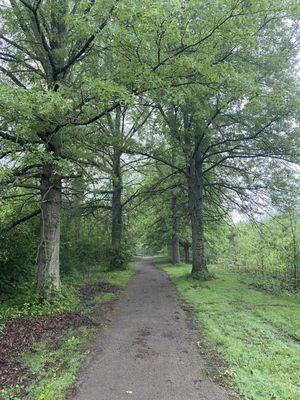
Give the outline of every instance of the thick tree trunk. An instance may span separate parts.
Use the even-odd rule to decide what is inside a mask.
[[[41,210],[40,233],[40,242],[37,257],[38,274],[37,291],[46,297],[52,287],[58,289],[60,285],[60,226],[61,204],[61,194],[62,180],[56,165],[50,161],[43,165],[41,180]],[[54,34],[50,41],[51,62],[45,62],[46,79],[49,92],[56,92],[59,88],[59,78],[57,70],[65,65],[65,55],[67,55],[64,44],[66,29],[65,18],[67,11],[67,5],[62,2],[61,6],[55,10],[50,6],[51,25],[49,30]],[[62,153],[62,143],[59,131],[55,128],[53,133],[42,133],[38,136],[44,141],[46,156],[59,160]],[[32,23],[32,30],[38,42],[43,41],[37,22],[32,13],[31,17]],[[50,59],[48,50],[46,50],[45,59]],[[64,73],[66,74],[67,68]]]
[[[172,264],[176,265],[180,263],[179,241],[178,235],[177,212],[177,199],[176,195],[173,195],[172,198],[171,202],[172,216],[172,241],[171,245],[172,249],[171,252],[171,256]]]
[[[60,262],[59,258],[60,244],[60,219],[61,197],[61,179],[55,175],[54,167],[50,164],[46,164],[43,168],[41,183],[42,188],[41,191],[42,196],[41,207],[40,236],[40,243],[37,256],[38,274],[37,291],[45,295],[51,287],[59,288],[60,284]]]
[[[202,167],[201,156],[198,150],[190,165],[188,173],[188,185],[189,207],[192,229],[192,275],[197,276],[205,276],[208,271],[205,260],[204,237],[203,205],[203,184]]]
[[[114,150],[113,161],[113,183],[112,206],[112,221],[111,240],[113,246],[119,246],[122,241],[122,182],[121,159],[121,152],[117,150]]]

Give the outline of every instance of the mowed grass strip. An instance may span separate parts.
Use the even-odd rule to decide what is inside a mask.
[[[250,400],[300,400],[300,317],[299,296],[286,293],[271,294],[265,291],[255,289],[255,283],[258,279],[245,274],[237,274],[219,269],[213,269],[217,279],[203,282],[191,279],[188,275],[191,267],[186,265],[173,266],[169,264],[159,262],[160,266],[165,270],[175,284],[182,298],[192,307],[194,317],[199,325],[205,344],[211,349],[215,349],[228,366],[225,374],[231,377],[230,382],[238,392]]]

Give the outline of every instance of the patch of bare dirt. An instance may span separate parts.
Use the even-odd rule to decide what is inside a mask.
[[[40,340],[45,333],[52,333],[57,334],[69,328],[93,324],[92,320],[78,312],[67,312],[56,315],[21,317],[7,321],[5,327],[4,331],[0,337],[0,390],[8,386],[18,383],[20,375],[25,371],[19,359],[22,352],[29,349],[36,342]]]
[[[81,289],[79,293],[81,300],[88,300],[94,296],[101,293],[115,293],[117,292],[121,289],[115,285],[105,282],[98,282],[96,283],[88,284]]]
[[[25,351],[29,351],[34,343],[40,341],[45,334],[51,334],[53,338],[53,343],[57,341],[59,342],[61,337],[66,330],[72,328],[77,328],[81,326],[91,326],[96,324],[92,319],[80,312],[67,312],[53,315],[20,317],[5,321],[5,328],[0,337],[0,390],[16,384],[20,383],[27,373],[21,363],[21,354]],[[80,301],[84,305],[96,295],[101,293],[116,292],[120,290],[117,286],[104,282],[96,282],[98,283],[89,284],[80,289],[79,294]]]
[[[255,290],[267,292],[268,292],[272,291],[268,289],[263,285],[258,283],[253,283],[248,285],[249,288]]]

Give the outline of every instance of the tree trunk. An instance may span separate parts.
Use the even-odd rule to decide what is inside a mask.
[[[122,182],[121,159],[121,152],[118,150],[114,150],[113,161],[113,183],[112,206],[112,223],[111,240],[113,246],[119,246],[122,241]]]
[[[192,229],[192,270],[191,274],[194,276],[205,276],[208,272],[205,259],[204,238],[203,204],[203,185],[202,166],[201,155],[199,151],[196,151],[189,168],[188,173],[188,187],[189,207]]]
[[[180,263],[179,241],[178,235],[177,216],[177,199],[176,195],[173,195],[172,198],[171,202],[172,216],[172,240],[171,245],[172,249],[171,252],[171,256],[172,264],[176,265]]]
[[[179,242],[177,233],[173,233],[172,238],[172,264],[174,264],[175,265],[180,263],[180,257],[179,246]]]
[[[37,291],[45,296],[51,287],[59,288],[60,284],[60,262],[59,258],[60,244],[60,219],[61,197],[61,178],[56,176],[53,165],[49,164],[45,164],[43,168],[41,183],[41,193],[42,197],[41,206],[40,237],[40,243],[37,256],[38,274]]]
[[[40,232],[40,243],[37,256],[38,274],[37,291],[46,297],[52,287],[58,289],[60,285],[60,227],[62,179],[55,163],[50,160],[45,162],[42,169],[41,184],[41,209]],[[66,30],[65,18],[67,11],[67,5],[62,2],[61,6],[56,9],[50,8],[49,13],[51,17],[51,22],[50,31],[54,34],[50,44],[51,49],[46,51],[45,58],[50,60],[49,51],[51,52],[52,59],[50,63],[45,63],[46,77],[49,92],[56,92],[59,88],[60,83],[57,70],[65,65],[65,60],[66,50],[64,45]],[[46,160],[48,156],[56,161],[60,159],[62,152],[62,141],[59,133],[60,127],[52,133],[40,133],[39,137],[43,140],[45,146]],[[32,26],[32,30],[38,41],[43,41],[36,19],[31,14]],[[66,74],[67,70],[63,73]]]
[[[189,243],[185,242],[183,245],[184,251],[185,263],[188,264],[189,262],[190,257],[189,254],[189,247],[190,247]]]

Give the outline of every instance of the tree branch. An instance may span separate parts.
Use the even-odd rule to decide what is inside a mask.
[[[32,212],[32,213],[19,219],[14,222],[9,226],[3,230],[3,232],[7,232],[14,228],[15,227],[27,221],[40,214],[41,212],[41,210],[39,209]]]

